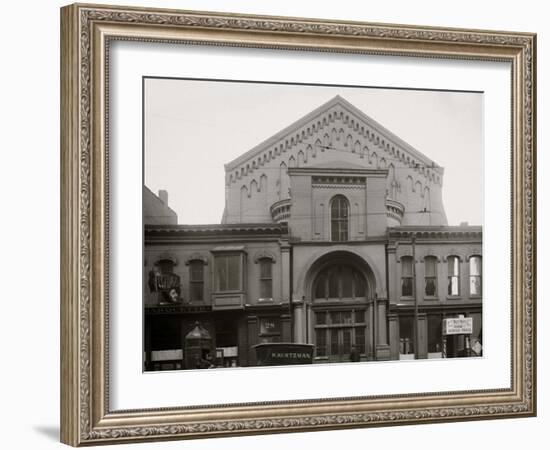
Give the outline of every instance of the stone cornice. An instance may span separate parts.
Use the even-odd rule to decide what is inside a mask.
[[[288,229],[286,225],[272,224],[248,224],[194,225],[145,225],[144,238],[146,244],[156,244],[193,241],[223,242],[239,240],[248,241],[259,240],[264,242],[270,240],[277,241],[288,235]]]
[[[225,233],[240,232],[265,232],[283,234],[287,234],[287,227],[283,225],[268,223],[239,223],[235,224],[211,224],[189,225],[145,225],[145,233],[217,233],[221,232]]]
[[[397,227],[388,229],[388,239],[393,241],[405,239],[410,240],[414,237],[417,239],[441,239],[445,240],[454,239],[474,239],[481,240],[482,236],[482,226],[408,226],[406,227]]]

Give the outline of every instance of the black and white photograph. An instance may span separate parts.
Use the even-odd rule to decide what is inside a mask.
[[[182,370],[483,357],[483,283],[483,92],[216,80],[143,77],[143,371]]]

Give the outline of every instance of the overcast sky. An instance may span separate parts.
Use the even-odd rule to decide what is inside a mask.
[[[178,213],[178,222],[182,224],[220,223],[224,207],[224,164],[239,156],[338,94],[441,166],[445,168],[443,183],[443,200],[449,224],[454,225],[464,222],[474,225],[482,225],[483,153],[483,94],[477,93],[424,91],[354,87],[334,87],[186,80],[147,79],[145,83],[145,141],[144,162],[145,184],[156,194],[160,188],[169,192],[169,205]]]

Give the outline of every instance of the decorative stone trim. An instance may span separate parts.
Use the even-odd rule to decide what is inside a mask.
[[[165,252],[166,253],[162,253],[157,257],[155,259],[154,265],[159,265],[157,264],[161,261],[166,260],[172,261],[172,262],[176,267],[179,263],[178,258],[171,253]]]
[[[192,261],[202,261],[204,265],[208,265],[209,260],[208,259],[207,257],[199,253],[192,253],[185,261],[185,265],[189,265]]]
[[[464,255],[454,249],[449,250],[447,253],[443,258],[443,262],[447,262],[449,257],[455,256],[459,258],[459,260],[461,263],[465,261]]]
[[[419,260],[421,262],[425,262],[426,258],[435,258],[437,262],[441,262],[442,260],[439,256],[434,254],[433,251],[430,250],[422,256]]]
[[[405,209],[404,205],[397,201],[392,199],[387,198],[386,201],[386,213],[388,217],[394,219],[400,224],[401,224],[404,215]]]
[[[280,200],[271,205],[270,210],[273,221],[279,224],[287,223],[290,217],[291,199],[286,199]]]
[[[254,263],[258,264],[261,259],[269,259],[274,263],[276,262],[276,258],[274,254],[271,252],[264,250],[255,254],[254,259]]]
[[[332,187],[334,184],[338,187],[350,186],[364,188],[366,184],[365,181],[365,177],[336,176],[313,176],[312,179],[312,187]]]

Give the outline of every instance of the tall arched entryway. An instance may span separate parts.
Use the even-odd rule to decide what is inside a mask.
[[[309,270],[307,279],[310,309],[309,320],[309,341],[315,345],[315,354],[316,362],[340,362],[373,359],[373,331],[374,317],[372,304],[375,296],[375,277],[367,262],[354,253],[343,251],[327,253],[317,260]]]

